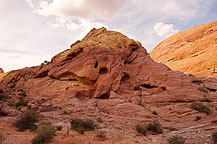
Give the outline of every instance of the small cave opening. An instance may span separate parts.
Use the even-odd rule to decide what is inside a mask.
[[[100,68],[99,74],[104,74],[108,73],[108,69],[104,67],[105,68]]]
[[[165,91],[166,89],[166,87],[161,87],[161,89]]]
[[[35,78],[43,78],[47,76],[48,76],[48,74],[49,70],[45,70],[47,71],[44,71],[37,75]]]
[[[77,79],[73,78],[69,78],[68,81],[79,81]]]
[[[128,73],[124,72],[123,73],[124,75],[121,79],[121,81],[125,81],[129,80],[130,77]]]
[[[216,92],[217,90],[215,89],[210,88],[206,87],[208,90],[212,92]]]
[[[82,53],[83,49],[84,48],[81,48],[77,49],[78,50],[71,52],[73,53],[68,54],[66,60],[68,60],[72,59]]]
[[[153,86],[149,84],[143,84],[139,86],[150,89],[153,88],[157,88],[157,86]]]
[[[103,94],[99,97],[96,99],[109,99],[110,97],[110,95],[106,93],[107,94]]]
[[[98,62],[97,60],[94,66],[94,68],[97,68],[98,66]]]

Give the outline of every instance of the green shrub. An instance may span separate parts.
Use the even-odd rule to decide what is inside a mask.
[[[100,130],[98,131],[97,132],[96,137],[104,139],[106,138],[106,132],[101,130]]]
[[[197,121],[201,119],[201,117],[200,116],[196,116],[195,119],[195,121]]]
[[[61,131],[63,127],[60,125],[55,128],[59,131]]]
[[[147,131],[147,127],[146,123],[140,123],[136,125],[136,130],[137,132],[143,134],[141,135],[146,135]]]
[[[82,131],[86,132],[84,131],[93,131],[95,129],[96,125],[95,125],[93,120],[87,119],[74,118],[73,120],[72,118],[71,125],[71,129],[78,131],[78,132]]]
[[[181,137],[183,136],[179,136],[175,135],[177,136],[173,136],[168,139],[167,140],[169,144],[185,144],[185,138]]]
[[[212,134],[212,138],[215,144],[217,144],[217,132],[215,132]]]
[[[96,122],[103,123],[103,121],[101,117],[99,117],[96,119],[98,121]]]
[[[18,128],[19,131],[23,131],[27,129],[32,129],[32,130],[36,129],[36,125],[34,124],[38,121],[39,115],[39,113],[37,111],[33,110],[29,110],[25,112],[24,112],[17,121],[16,121],[14,125]]]
[[[190,105],[191,109],[198,111],[202,113],[206,113],[207,115],[211,114],[211,110],[206,106],[199,102],[194,102]]]
[[[56,130],[55,127],[50,124],[42,124],[38,127],[37,132],[37,136],[32,139],[32,144],[43,144],[51,139],[52,139],[55,134]]]
[[[135,86],[134,88],[134,92],[135,91],[141,90],[141,87],[139,86]]]
[[[84,134],[85,130],[85,128],[81,126],[77,128],[76,131],[81,134]]]
[[[197,89],[202,92],[208,93],[208,90],[204,87],[201,86]]]
[[[147,132],[149,132],[153,134],[158,134],[162,133],[162,128],[159,122],[158,121],[154,121],[149,123],[144,122],[146,123],[140,123],[136,125],[136,130],[137,132],[142,134],[145,135],[146,135]]]
[[[5,141],[5,136],[1,133],[0,134],[0,144],[3,144],[4,139]]]
[[[14,106],[17,108],[19,108],[21,106],[27,106],[26,100],[25,102],[22,98],[20,101],[19,99],[18,103],[17,101]]]
[[[155,134],[159,134],[162,133],[162,128],[159,122],[157,121],[153,121],[152,123],[148,123],[147,128],[147,130]]]

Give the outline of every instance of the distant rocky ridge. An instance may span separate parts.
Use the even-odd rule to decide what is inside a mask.
[[[190,29],[182,32],[180,32],[163,41],[153,49],[150,53],[151,56],[155,61],[166,64],[168,66],[173,70],[176,70],[181,71],[187,74],[191,73],[192,74],[198,77],[206,77],[208,76],[213,77],[217,77],[217,57],[216,59],[217,53],[217,21],[215,21],[208,24],[199,25],[199,26]]]
[[[66,50],[52,58],[51,62],[37,66],[8,72],[0,83],[0,91],[11,98],[1,105],[8,112],[12,108],[13,115],[4,119],[0,119],[0,127],[8,129],[5,125],[9,119],[13,119],[22,111],[29,109],[34,109],[39,111],[43,119],[49,121],[55,125],[62,124],[64,133],[58,133],[63,135],[58,137],[51,143],[68,143],[74,141],[76,143],[102,143],[94,138],[91,132],[84,135],[77,135],[73,133],[73,137],[64,135],[71,119],[81,117],[89,118],[95,121],[97,117],[102,117],[103,123],[97,123],[99,129],[106,131],[107,139],[101,142],[106,144],[115,143],[137,143],[166,144],[169,137],[175,135],[182,135],[186,138],[188,143],[193,143],[202,144],[211,142],[210,135],[216,128],[217,116],[217,79],[211,78],[203,78],[199,79],[187,76],[183,73],[178,71],[173,71],[164,64],[155,62],[140,43],[129,38],[118,32],[110,31],[104,28],[99,29],[92,29],[82,41],[78,41],[70,46],[72,47]],[[136,124],[142,122],[151,122],[158,121],[162,126],[163,130],[163,134],[155,135],[142,136],[137,133],[135,129]],[[200,102],[211,109],[210,115],[193,110],[190,105],[194,102]],[[27,102],[26,106],[15,111],[13,105],[21,98]],[[16,135],[16,139],[22,140],[24,136],[12,131],[10,136]],[[26,136],[26,143],[30,143],[31,139]],[[12,143],[13,137],[5,143]],[[199,121],[194,121],[197,116],[201,118]]]

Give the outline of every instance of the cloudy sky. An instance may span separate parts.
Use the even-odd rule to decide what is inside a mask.
[[[131,38],[140,41],[147,50],[150,51],[160,42],[170,36],[180,31],[186,30],[197,25],[208,23],[217,19],[217,0],[0,0],[0,67],[7,71],[40,64],[45,60],[50,60],[53,56],[66,49],[77,40],[85,36],[93,27],[98,28],[103,26],[110,30],[115,30],[121,32]]]

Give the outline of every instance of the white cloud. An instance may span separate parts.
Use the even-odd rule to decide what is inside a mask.
[[[31,8],[35,8],[34,7],[32,0],[26,0],[26,2]]]
[[[106,17],[111,15],[121,8],[124,4],[126,0],[80,0],[52,0],[50,3],[46,1],[43,1],[39,2],[39,6],[37,10],[36,10],[38,14],[46,16],[51,16],[51,15],[55,16],[68,17],[81,17],[85,18],[102,17],[100,18]]]
[[[160,23],[156,23],[154,27],[155,32],[160,36],[165,37],[167,38],[176,33],[180,31],[176,29],[175,29],[173,24],[168,24]]]

